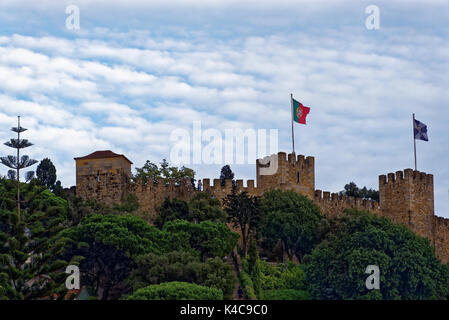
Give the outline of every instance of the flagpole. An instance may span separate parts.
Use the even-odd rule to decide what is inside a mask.
[[[413,112],[413,127],[412,125],[413,131],[414,148],[414,157],[415,167],[415,171],[417,171],[417,165],[416,148],[416,140],[414,128],[415,126],[415,115]]]
[[[294,121],[293,106],[293,102],[292,93],[290,94],[291,98],[291,120],[292,136],[292,150],[293,154],[295,152],[294,139]]]

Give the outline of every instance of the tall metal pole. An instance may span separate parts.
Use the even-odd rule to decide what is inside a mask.
[[[291,120],[292,136],[292,150],[293,154],[295,152],[294,139],[294,118],[293,103],[292,92],[291,94]]]
[[[18,216],[18,220],[19,224],[21,220],[20,203],[20,176],[19,178],[20,170],[20,161],[19,156],[20,156],[19,152],[20,148],[17,148],[17,200]],[[20,145],[20,116],[18,116],[18,142]]]
[[[417,171],[417,164],[416,147],[416,141],[414,128],[415,126],[415,115],[413,112],[413,127],[412,125],[413,131],[414,148],[414,157],[415,167],[415,171]]]

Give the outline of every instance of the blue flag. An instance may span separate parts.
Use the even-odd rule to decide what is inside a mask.
[[[427,126],[423,123],[415,119],[414,122],[414,138],[420,140],[428,141],[427,130]]]

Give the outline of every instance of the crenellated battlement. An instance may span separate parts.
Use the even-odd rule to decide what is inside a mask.
[[[322,213],[328,216],[337,216],[343,213],[344,210],[347,209],[354,208],[362,210],[366,210],[376,214],[380,213],[379,203],[375,201],[352,197],[353,196],[339,195],[338,193],[324,192],[320,190],[315,190],[314,202],[320,207]]]
[[[436,250],[437,255],[445,262],[449,260],[449,220],[434,216],[434,184],[433,175],[409,169],[379,176],[379,202],[361,199],[315,189],[315,158],[311,156],[298,155],[291,153],[280,152],[267,158],[256,160],[256,180],[246,180],[246,187],[242,179],[234,181],[237,192],[247,191],[251,196],[260,196],[271,189],[290,190],[306,196],[319,206],[325,216],[340,216],[345,209],[352,208],[366,210],[377,215],[387,217],[395,223],[403,224],[418,234],[429,239]],[[151,180],[146,183],[142,181],[131,183],[131,162],[123,155],[119,155],[109,151],[98,151],[85,157],[77,158],[77,179],[76,194],[84,198],[93,198],[106,203],[119,202],[130,193],[134,193],[139,201],[140,209],[150,222],[156,211],[166,198],[188,201],[198,192],[191,183],[190,179],[184,179],[178,182],[173,179],[159,179],[155,183]],[[232,192],[233,184],[232,180],[226,179],[222,187],[220,179],[202,179],[202,190],[208,192],[220,201]]]
[[[390,185],[394,185],[404,183],[409,183],[418,184],[422,185],[426,187],[433,187],[433,174],[427,174],[423,172],[417,171],[410,169],[406,169],[403,171],[396,171],[396,173],[389,173],[386,175],[379,175],[379,186]]]
[[[206,191],[213,195],[218,199],[222,199],[232,192],[232,179],[225,179],[223,187],[220,179],[213,179],[213,185],[210,184],[210,179],[203,179],[203,191]],[[247,180],[247,185],[248,186],[244,187],[244,181],[241,179],[235,181],[235,184],[237,193],[245,191],[251,195],[258,196],[264,192],[259,188],[255,187],[255,183],[254,180]]]
[[[273,154],[267,164],[265,159],[258,159],[256,163],[256,169],[257,185],[261,193],[267,190],[272,189],[291,190],[307,196],[312,200],[314,196],[315,184],[315,171],[314,166],[315,164],[314,157],[301,155],[296,156],[295,153],[286,154],[285,152],[278,152],[276,160],[273,164]],[[266,168],[271,168],[271,170],[266,171]]]
[[[277,156],[279,165],[284,166],[290,165],[304,169],[310,169],[314,168],[314,157],[312,156],[297,155],[294,153],[289,153],[287,156],[287,152],[278,152]],[[260,163],[262,159],[257,159],[257,164],[262,165],[261,163]]]
[[[428,238],[432,238],[433,231],[434,203],[434,198],[433,175],[409,169],[379,176],[379,188],[380,204],[382,215],[389,217],[393,222],[402,224],[407,226],[420,235]]]

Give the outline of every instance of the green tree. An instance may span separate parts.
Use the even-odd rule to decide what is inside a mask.
[[[252,280],[253,286],[256,296],[259,296],[261,292],[261,278],[260,263],[259,254],[257,250],[256,243],[255,239],[253,237],[250,241],[249,246],[247,263],[248,269],[247,271]]]
[[[37,160],[31,159],[26,155],[20,156],[20,150],[34,145],[26,139],[20,139],[20,134],[28,129],[20,127],[20,116],[18,116],[18,126],[11,128],[11,132],[12,131],[17,133],[17,139],[11,139],[3,144],[7,146],[13,148],[17,150],[17,156],[11,155],[4,157],[0,157],[0,163],[12,169],[16,170],[17,188],[17,209],[18,221],[20,222],[21,218],[21,214],[20,185],[20,170],[31,166],[38,162]]]
[[[307,292],[302,290],[286,289],[279,289],[275,290],[267,290],[262,292],[261,297],[262,300],[310,300],[310,294]]]
[[[264,193],[261,203],[261,207],[264,217],[262,232],[265,242],[269,247],[273,247],[278,241],[282,242],[284,251],[291,260],[295,254],[301,260],[303,256],[311,251],[317,240],[317,231],[321,218],[320,210],[313,202],[306,197],[291,191],[272,190],[268,192]]]
[[[247,255],[248,241],[252,235],[256,236],[258,228],[260,225],[262,218],[261,212],[259,206],[259,198],[251,196],[245,191],[238,194],[233,187],[232,193],[226,196],[223,202],[228,217],[228,221],[232,223],[234,228],[240,228],[242,238],[243,254],[245,258]]]
[[[66,197],[63,186],[62,185],[60,180],[57,180],[52,190],[54,194],[60,197]]]
[[[176,199],[171,200],[167,197],[162,204],[157,209],[157,213],[154,221],[154,225],[160,229],[162,229],[164,225],[167,221],[172,221],[180,219],[185,220],[190,220],[189,209],[188,205],[185,201]]]
[[[357,187],[357,186],[354,182],[350,182],[344,186],[344,190],[339,192],[340,195],[352,196],[352,197],[365,199],[370,200],[379,201],[379,191],[372,189],[367,189],[366,186],[361,189]]]
[[[230,254],[236,245],[238,240],[238,234],[230,230],[225,224],[218,222],[204,221],[197,224],[183,220],[167,221],[162,230],[168,233],[178,234],[180,238],[183,238],[190,246],[192,248],[199,251],[203,260],[209,257],[221,257],[221,258]]]
[[[331,229],[325,239],[304,260],[306,277],[310,292],[315,299],[371,299],[375,298],[388,299],[443,299],[448,297],[449,271],[447,265],[442,265],[435,255],[434,249],[429,245],[429,241],[418,236],[404,226],[393,224],[388,218],[380,218],[367,212],[352,210],[347,210],[343,216],[338,219],[337,227]],[[380,290],[368,290],[365,286],[365,282],[368,276],[365,272],[368,265],[377,265],[380,270]]]
[[[64,254],[59,258],[71,264],[78,264],[86,285],[94,288],[99,299],[112,299],[120,297],[124,290],[124,281],[129,275],[133,266],[133,257],[150,252],[160,254],[175,249],[187,249],[185,241],[176,235],[163,232],[139,218],[128,215],[101,215],[95,214],[83,218],[78,226],[67,229],[60,233],[56,242],[59,246],[64,247]]]
[[[226,222],[227,216],[225,211],[221,208],[221,204],[218,199],[214,198],[207,192],[197,192],[189,202],[189,221],[198,223],[202,221]]]
[[[231,179],[234,185],[234,174],[229,165],[226,165],[221,168],[220,178],[220,182],[223,187],[225,184],[225,180],[227,179]]]
[[[16,171],[12,170],[8,170],[7,174],[7,178],[11,180],[16,180]]]
[[[54,195],[46,188],[36,185],[35,180],[28,184],[22,183],[22,220],[18,222],[18,217],[14,211],[15,205],[14,196],[16,192],[16,185],[12,180],[1,179],[0,184],[0,299],[33,299],[50,295],[63,283],[64,277],[60,272],[61,264],[53,259],[53,254],[59,248],[52,246],[52,241],[60,231],[66,227],[68,211],[68,206],[65,200]]]
[[[134,291],[152,284],[156,284],[175,281],[187,282],[214,288],[220,289],[226,298],[231,298],[234,290],[235,277],[230,266],[217,257],[208,259],[204,263],[200,259],[200,254],[196,251],[173,251],[163,255],[158,255],[151,253],[139,256],[135,259],[136,263],[136,268],[132,271],[128,281]]]
[[[139,180],[143,182],[143,183],[147,183],[150,181],[157,183],[159,178],[161,177],[161,174],[159,169],[157,165],[148,160],[147,160],[144,165],[144,166],[140,168],[136,168],[136,173],[132,178],[135,183]]]
[[[184,282],[169,282],[150,286],[138,290],[128,297],[128,300],[223,300],[223,295],[221,291],[217,289]]]
[[[38,180],[49,189],[53,191],[54,189],[57,176],[56,175],[56,169],[54,165],[50,159],[48,158],[44,158],[39,164],[37,167],[36,174]]]
[[[137,173],[132,177],[134,182],[141,180],[144,184],[151,180],[154,183],[158,183],[158,180],[162,178],[166,183],[170,179],[174,179],[177,184],[181,183],[184,180],[189,180],[194,179],[195,174],[194,170],[183,166],[180,168],[174,166],[170,166],[168,162],[164,158],[160,165],[160,167],[148,160],[146,162],[143,167],[139,168],[135,168]]]
[[[154,225],[162,230],[163,225],[168,221],[172,221],[180,219],[196,223],[204,221],[222,222],[226,222],[226,213],[221,208],[220,202],[218,199],[212,198],[210,194],[206,192],[197,192],[188,203],[182,200],[166,198],[162,204],[156,209],[157,213],[154,219]]]

